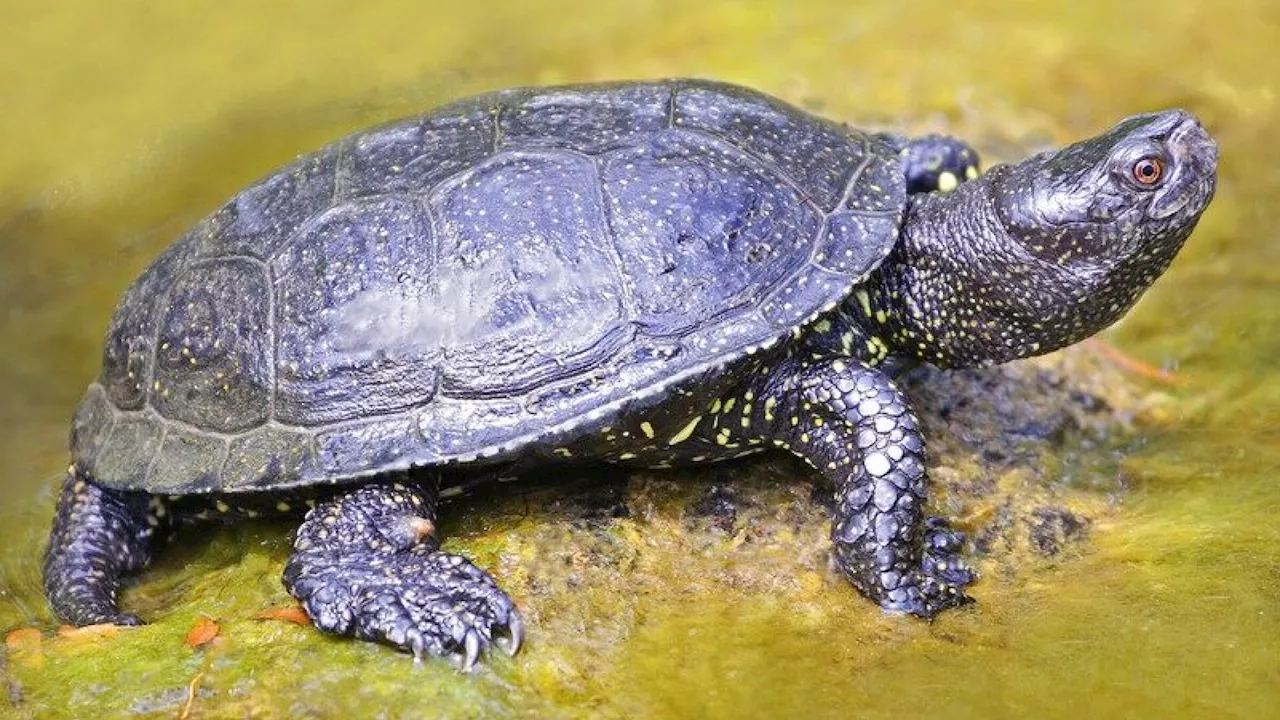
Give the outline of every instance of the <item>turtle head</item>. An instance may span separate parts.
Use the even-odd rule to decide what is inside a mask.
[[[945,197],[927,196],[911,206],[904,231],[903,250],[909,256],[896,262],[918,268],[910,273],[890,269],[892,289],[908,300],[897,307],[896,332],[920,358],[944,365],[982,365],[1045,353],[1086,338],[1118,320],[1168,266],[1194,228],[1215,193],[1217,146],[1196,118],[1184,110],[1171,110],[1128,118],[1101,135],[1009,165],[998,166]]]
[[[1216,145],[1193,115],[1180,109],[1128,118],[1099,136],[1007,166],[993,178],[995,207],[1008,232],[1032,258],[1064,268],[1083,281],[1101,274],[1121,285],[1146,277],[1143,287],[1162,271],[1184,242],[1214,194],[1217,159]],[[1131,269],[1140,277],[1129,278]]]

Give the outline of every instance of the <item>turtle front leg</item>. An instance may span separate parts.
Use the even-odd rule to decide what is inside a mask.
[[[888,142],[900,155],[909,193],[922,193],[938,191],[949,192],[961,183],[978,177],[980,170],[979,154],[969,145],[958,139],[943,135],[933,134],[913,138],[889,133],[882,133],[877,136]]]
[[[437,483],[424,486],[407,482],[376,482],[326,500],[310,511],[298,531],[283,579],[287,590],[301,601],[315,625],[326,632],[386,643],[420,658],[427,653],[439,656],[460,656],[462,668],[469,671],[483,650],[499,639],[511,655],[519,649],[523,634],[522,620],[510,599],[487,574],[465,558],[440,551],[435,531]]]
[[[941,518],[924,518],[923,510],[928,488],[923,438],[905,395],[880,371],[850,358],[805,362],[789,357],[776,370],[753,381],[735,403],[721,403],[740,410],[715,416],[716,442],[724,446],[750,440],[785,448],[805,460],[834,482],[837,505],[831,533],[835,563],[858,589],[885,608],[926,617],[969,601],[962,589],[974,576],[960,559],[961,539]]]
[[[103,623],[138,626],[142,622],[136,615],[119,612],[117,604],[117,594],[124,578],[146,566],[151,560],[156,534],[166,523],[159,517],[160,500],[144,494],[119,492],[96,485],[72,468],[63,483],[43,566],[45,592],[54,613],[62,621],[79,626]]]

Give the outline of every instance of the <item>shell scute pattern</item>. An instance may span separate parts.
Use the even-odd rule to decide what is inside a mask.
[[[188,247],[193,258],[217,258],[231,256],[248,256],[264,261],[268,260],[292,239],[308,220],[333,203],[342,145],[334,144],[300,158],[242,190],[223,206],[197,225],[178,242]]]
[[[272,377],[271,346],[275,339],[270,323],[271,292],[264,265],[244,257],[199,262],[182,273],[174,284],[163,307],[156,342],[149,404],[165,417],[223,433],[243,431],[263,424],[268,418]]]
[[[599,202],[598,179],[593,162],[585,156],[565,152],[514,150],[497,155],[444,183],[431,194],[430,206],[439,232],[438,283],[431,307],[420,314],[436,324],[426,330],[445,351],[443,387],[454,397],[516,395],[600,360],[591,348],[626,321],[621,274]]]
[[[434,235],[425,206],[410,196],[392,195],[344,202],[325,212],[311,227],[304,242],[294,242],[273,261],[278,339],[276,346],[275,420],[292,426],[317,426],[403,411],[429,401],[437,390],[441,348],[430,336],[435,292]]]
[[[92,387],[77,418],[74,461],[106,486],[187,492],[268,489],[347,479],[413,465],[461,462],[552,442],[569,443],[579,428],[646,404],[777,342],[836,302],[888,252],[903,196],[902,180],[887,171],[895,157],[869,138],[741,88],[704,82],[659,82],[495,93],[357,134],[303,158],[250,187],[179,240],[127,293],[108,333],[101,387]]]
[[[501,147],[509,146],[526,148],[549,147],[569,149],[588,154],[598,154],[614,147],[632,142],[637,137],[661,131],[669,122],[669,103],[673,88],[662,84],[638,84],[634,85],[608,85],[587,89],[572,88],[532,94],[521,101],[511,102],[500,116]]]
[[[494,118],[495,110],[483,103],[457,111],[430,115],[392,123],[360,133],[343,141],[342,161],[336,184],[335,198],[342,199],[394,194],[415,195],[427,192],[438,183],[472,166],[493,152],[497,134]]]
[[[678,130],[651,136],[644,141],[601,157],[603,187],[616,241],[628,271],[627,278],[636,303],[637,319],[651,335],[674,335],[688,333],[696,326],[759,301],[759,297],[795,273],[805,262],[822,218],[793,188],[734,148],[711,138]]]
[[[674,122],[677,127],[701,130],[710,133],[759,158],[780,171],[806,192],[808,198],[826,213],[837,207],[848,184],[850,172],[861,166],[868,152],[856,132],[820,118],[807,118],[808,122],[797,122],[795,110],[773,99],[756,96],[742,97],[726,93],[722,86],[682,88],[676,97]]]

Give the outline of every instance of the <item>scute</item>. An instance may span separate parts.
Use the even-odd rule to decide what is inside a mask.
[[[661,404],[676,385],[717,383],[741,358],[786,341],[795,330],[845,298],[891,249],[905,204],[905,186],[895,154],[884,143],[743,88],[697,80],[498,91],[354,135],[297,161],[248,188],[177,241],[127,292],[108,332],[102,374],[78,409],[72,436],[73,461],[95,480],[111,487],[169,492],[256,491],[339,482],[413,466],[512,458],[528,450],[544,453],[624,413]]]
[[[610,336],[626,318],[622,268],[606,226],[595,167],[589,158],[572,153],[512,151],[497,156],[440,186],[431,197],[431,210],[439,232],[437,273],[439,282],[428,312],[434,326],[423,331],[445,351],[443,390],[452,397],[512,396],[572,373],[603,359],[593,348]]]
[[[774,286],[803,267],[822,222],[820,213],[794,188],[744,154],[718,140],[678,130],[654,135],[600,157],[603,191],[630,296],[634,297],[636,319],[649,335],[678,335],[733,311],[754,304]]]
[[[74,454],[75,462],[93,477],[109,484],[116,484],[125,481],[137,486],[146,486],[148,473],[155,461],[165,434],[165,424],[160,416],[148,410],[136,413],[121,414],[115,421],[111,430],[95,453],[86,455]]]
[[[156,325],[159,321],[159,305],[167,299],[167,294],[174,277],[183,263],[185,247],[180,244],[171,247],[161,254],[126,291],[115,312],[105,338],[102,368],[99,380],[112,404],[123,409],[135,410],[144,407],[151,381],[155,350]]]
[[[859,142],[851,142],[849,130],[820,118],[806,118],[807,122],[799,122],[794,109],[778,101],[752,93],[737,93],[734,88],[714,85],[683,88],[678,92],[674,104],[674,122],[677,127],[703,130],[716,135],[778,168],[806,191],[810,198],[825,212],[835,209],[850,181],[850,173],[860,166],[869,151]]]
[[[330,205],[333,201],[340,147],[333,145],[304,156],[239,192],[234,198],[212,215],[195,226],[180,242],[189,246],[193,257],[212,258],[240,255],[265,260],[276,253],[310,217]]]
[[[155,491],[183,492],[214,487],[222,481],[222,473],[228,450],[228,440],[223,437],[170,423],[166,426],[158,457],[146,479],[149,488]]]
[[[553,147],[571,149],[586,153],[597,153],[665,128],[669,120],[669,104],[672,94],[672,87],[658,84],[619,84],[594,87],[554,89],[546,92],[534,93],[519,101],[513,102],[500,116],[501,146],[518,147]]]
[[[166,299],[157,339],[153,383],[149,389],[151,405],[167,418],[226,433],[240,431],[260,425],[267,420],[272,389],[270,301],[270,289],[264,265],[244,257],[201,262],[182,272]]]
[[[471,166],[490,154],[494,150],[496,109],[482,103],[455,112],[398,122],[357,134],[342,143],[341,162],[335,198],[339,200],[377,195],[422,193],[448,177]]]
[[[307,233],[274,260],[271,271],[276,279],[276,314],[277,322],[275,419],[286,424],[308,427],[398,412],[423,404],[435,394],[442,357],[435,306],[435,239],[426,208],[419,199],[402,196],[375,197],[338,204],[311,223]]]
[[[847,212],[839,212],[829,215],[818,246],[815,264],[832,272],[862,279],[890,253],[892,245],[881,242],[882,237],[896,240],[899,231],[897,215],[888,214],[869,215]]]
[[[296,485],[302,480],[301,469],[313,465],[314,449],[314,439],[310,432],[270,425],[251,432],[241,434],[231,439],[221,481],[227,488],[254,489]]]

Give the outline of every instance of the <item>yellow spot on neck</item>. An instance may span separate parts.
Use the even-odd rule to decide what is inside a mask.
[[[653,427],[649,422],[645,421],[640,424],[640,428],[647,438],[652,439],[656,436]]]

